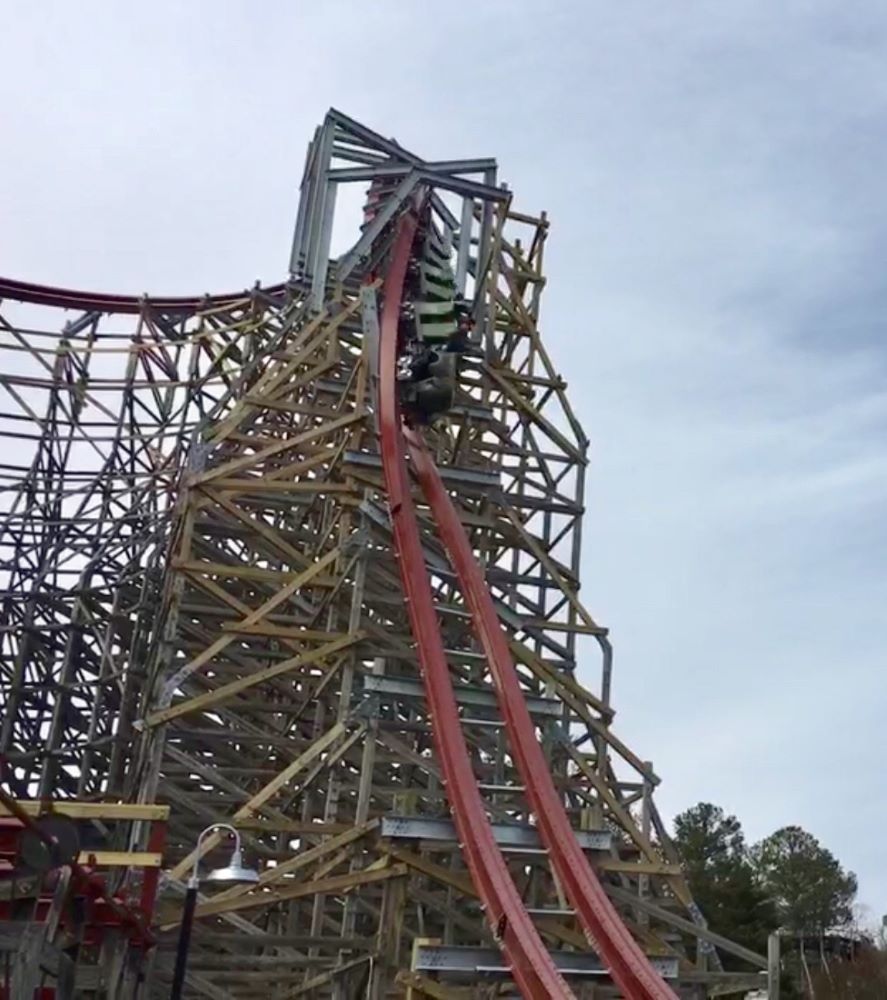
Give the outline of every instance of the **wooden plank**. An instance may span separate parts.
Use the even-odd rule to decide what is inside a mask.
[[[339,722],[311,744],[305,752],[296,758],[235,813],[230,822],[235,826],[237,821],[255,813],[296,775],[339,739],[346,731],[345,725]],[[213,833],[204,839],[200,847],[193,850],[169,872],[169,879],[180,879],[191,869],[195,861],[203,856],[218,845],[222,839],[220,833]]]
[[[17,800],[17,804],[30,816],[35,817],[50,813],[69,817],[73,819],[127,820],[163,821],[168,819],[171,807],[164,805],[146,805],[140,804],[66,801],[43,801]],[[0,816],[9,816],[14,814],[0,803]]]
[[[327,340],[330,331],[321,328],[330,320],[325,310],[312,319],[298,334],[295,341],[289,346],[283,363],[278,363],[268,368],[252,391],[258,398],[271,393],[278,384],[288,378],[303,360]],[[244,399],[240,399],[230,414],[214,428],[211,440],[216,444],[228,437],[255,408],[255,404],[249,403]]]
[[[230,494],[223,494],[219,491],[222,485],[221,481],[215,483],[213,489],[204,488],[204,494],[210,499],[219,505],[238,521],[251,531],[268,541],[272,548],[286,556],[294,567],[306,567],[311,565],[311,561],[306,557],[305,553],[293,547],[280,536],[278,532],[256,517],[255,518],[235,504],[229,498]]]
[[[264,622],[248,626],[239,621],[225,621],[219,625],[223,632],[232,632],[249,635],[259,635],[279,638],[284,637],[302,641],[325,642],[335,641],[341,633],[325,631],[298,626],[287,626]]]
[[[295,776],[340,739],[348,731],[344,722],[338,722],[309,746],[307,750],[293,761],[234,815],[235,821],[245,816],[256,812]]]
[[[260,607],[249,612],[240,624],[247,626],[254,625],[318,575],[323,570],[338,558],[338,550],[334,549],[322,559],[313,563],[286,583],[280,590],[264,601]],[[159,703],[166,711],[175,692],[188,677],[220,653],[237,638],[236,633],[222,634],[198,655],[175,672],[165,683],[160,696]]]
[[[203,711],[241,693],[243,691],[294,670],[317,663],[337,652],[353,645],[363,639],[363,633],[347,634],[338,639],[310,651],[285,660],[275,665],[244,676],[219,687],[157,712],[153,713],[146,718],[146,725],[153,726],[164,724],[175,718],[196,711]]]
[[[214,597],[223,604],[237,611],[245,617],[251,610],[250,606],[245,604],[214,581],[204,576],[190,575],[189,579],[196,587]],[[296,653],[301,653],[301,644],[288,639],[283,639],[282,643]],[[304,559],[303,563],[310,560]]]
[[[606,634],[606,630],[597,624],[581,603],[573,590],[554,564],[553,560],[534,537],[528,532],[515,511],[507,505],[503,505],[501,509],[520,536],[526,543],[533,555],[553,578],[573,608],[588,628],[598,634]]]
[[[591,705],[609,719],[613,714],[612,710],[599,699],[565,672],[555,670],[547,665],[544,660],[517,640],[509,637],[509,646],[516,660],[528,668],[540,680],[557,688],[562,698],[581,718],[590,723],[591,716],[586,707],[586,703]]]
[[[352,824],[344,822],[322,822],[304,821],[296,819],[288,819],[284,821],[270,820],[258,817],[242,817],[232,824],[239,829],[272,833],[283,833],[310,836],[327,836],[346,832],[353,828]]]
[[[405,970],[400,970],[395,979],[396,984],[405,988],[407,1000],[412,998],[425,996],[430,997],[434,1000],[468,1000],[472,997],[473,989],[447,986],[413,971]]]
[[[478,894],[469,875],[442,866],[421,855],[406,849],[386,844],[383,848],[391,857],[437,882],[451,887],[469,898],[477,898]],[[565,943],[580,947],[588,946],[583,934],[555,920],[546,918],[537,922],[539,929],[561,940]]]
[[[247,469],[260,467],[265,460],[321,438],[348,427],[363,419],[365,415],[362,411],[356,411],[337,419],[316,425],[308,430],[251,454],[232,459],[206,472],[196,475],[191,481],[191,485],[198,485],[224,478],[230,478],[232,474]]]
[[[257,477],[238,479],[229,477],[213,481],[214,489],[224,490],[229,493],[248,493],[252,494],[275,493],[314,493],[318,494],[329,493],[348,493],[353,492],[353,488],[349,484],[327,480],[322,480],[302,482],[290,482],[273,480],[267,477]]]
[[[210,900],[202,908],[202,916],[210,916],[270,906],[285,901],[290,901],[306,897],[331,893],[345,894],[363,886],[405,876],[409,872],[406,864],[394,864],[381,868],[371,868],[318,880],[305,882],[273,892],[251,893],[243,897],[221,901]],[[177,925],[169,923],[164,929]]]
[[[584,457],[577,447],[569,441],[518,391],[490,365],[485,365],[485,369],[513,404],[528,415],[532,421],[538,425],[547,436],[571,458],[578,463],[584,464]]]
[[[173,560],[173,568],[192,574],[219,576],[225,578],[252,580],[284,585],[292,579],[292,573],[287,571],[268,570],[257,567],[211,562]],[[314,587],[333,588],[340,582],[335,578],[328,577],[319,577],[312,581]]]
[[[267,475],[263,477],[266,482],[271,481],[283,480],[293,482],[315,468],[328,463],[332,466],[341,447],[317,446],[316,454],[310,454],[314,449],[308,446],[303,450],[310,455],[308,457],[275,469]]]
[[[272,884],[300,869],[311,865],[331,852],[347,846],[364,837],[378,826],[378,820],[373,820],[353,827],[307,850],[302,850],[291,858],[271,868],[267,869],[260,874],[258,887]],[[232,886],[213,897],[213,902],[240,897],[255,889],[253,885]],[[202,907],[198,905],[196,913],[199,917],[202,913]]]
[[[646,912],[665,923],[691,935],[706,941],[762,969],[767,969],[767,959],[760,955],[678,915],[627,890],[607,883],[604,887],[606,891],[614,900]]]
[[[209,762],[204,762],[204,758],[197,758],[181,750],[176,746],[168,742],[164,751],[171,761],[182,766],[186,773],[199,775],[221,790],[230,793],[234,802],[240,802],[249,799],[249,792],[240,785],[228,778]],[[281,812],[267,803],[264,808],[265,817],[274,820],[286,820],[286,816]],[[247,834],[247,840],[252,843],[257,839]]]
[[[101,867],[107,867],[160,868],[162,861],[162,854],[158,852],[140,851],[81,851],[78,857],[79,864]]]
[[[579,767],[583,774],[595,788],[600,798],[610,810],[650,863],[656,864],[661,862],[658,852],[648,837],[640,830],[630,813],[618,800],[604,778],[588,764],[583,755],[571,744],[567,744],[566,749],[570,756]],[[668,876],[668,883],[675,896],[687,907],[694,905],[692,897],[679,868],[677,873]]]
[[[571,623],[550,621],[542,618],[528,618],[522,621],[523,628],[532,628],[555,632],[562,632],[589,635],[596,635],[605,634],[607,630],[601,627],[592,628],[586,625],[572,624]]]
[[[293,1000],[310,992],[319,987],[331,982],[339,976],[362,965],[373,961],[376,956],[372,953],[367,953],[356,958],[344,962],[305,981],[294,989],[285,994],[286,1000]]]
[[[594,861],[594,866],[602,870],[623,873],[630,875],[634,874],[657,875],[682,875],[682,866],[664,862],[638,861],[624,860],[603,856]]]
[[[392,845],[385,844],[384,849],[387,854],[415,870],[444,885],[450,886],[465,895],[475,899],[478,895],[468,873],[462,874],[440,865],[421,855],[409,850]]]

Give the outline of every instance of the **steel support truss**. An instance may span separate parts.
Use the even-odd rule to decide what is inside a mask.
[[[230,888],[200,897],[187,984],[190,995],[221,998],[485,996],[506,977],[451,825],[395,558],[380,462],[375,402],[381,280],[391,223],[420,189],[431,191],[434,220],[453,244],[457,286],[473,304],[478,356],[468,363],[453,412],[426,438],[485,573],[551,773],[579,840],[632,934],[683,997],[748,987],[767,960],[709,932],[690,895],[653,798],[659,776],[613,730],[610,639],[579,598],[587,441],[539,329],[548,220],[516,212],[491,159],[429,163],[332,110],[309,146],[288,281],[280,286],[203,300],[124,300],[1,282],[0,337],[8,363],[0,365],[3,501],[0,515],[2,742],[8,788],[20,798],[106,799],[171,806],[151,989],[166,996],[184,886],[198,833],[212,822],[233,823],[262,872],[258,889]],[[417,490],[423,546],[472,765],[500,846],[527,910],[577,996],[612,997],[614,989],[568,905],[535,831],[491,683],[454,573]],[[380,175],[397,181],[386,207],[341,255],[331,254],[337,194]],[[146,851],[145,825],[132,822],[117,850]]]

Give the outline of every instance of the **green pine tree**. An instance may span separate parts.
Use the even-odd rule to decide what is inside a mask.
[[[691,890],[711,929],[761,954],[766,954],[768,936],[778,925],[777,910],[760,884],[755,872],[739,821],[711,803],[700,803],[676,817],[674,824],[674,842],[681,856]],[[723,959],[727,968],[735,965],[728,955]]]
[[[847,926],[853,919],[852,909],[857,889],[857,878],[852,872],[846,872],[832,853],[823,847],[814,836],[797,826],[788,826],[775,832],[755,847],[751,855],[760,881],[777,910],[781,926],[793,933],[818,936]]]

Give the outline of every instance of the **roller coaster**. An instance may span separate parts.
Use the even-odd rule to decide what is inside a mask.
[[[219,835],[197,838],[213,822],[236,826],[261,871],[259,884],[200,894],[185,990],[194,997],[622,997],[633,1000],[737,994],[766,985],[766,959],[711,932],[690,893],[652,794],[660,778],[613,731],[611,642],[578,597],[587,441],[539,331],[547,219],[518,212],[491,159],[428,161],[333,110],[309,144],[287,281],[231,295],[161,298],[80,293],[0,279],[0,346],[16,363],[2,368],[0,430],[7,438],[0,531],[3,614],[0,659],[3,701],[0,942],[13,955],[0,988],[12,996],[167,996],[185,877],[194,861],[221,849]],[[336,248],[336,204],[347,188],[359,236]],[[67,855],[44,824],[64,816]],[[22,865],[42,842],[47,870]]]

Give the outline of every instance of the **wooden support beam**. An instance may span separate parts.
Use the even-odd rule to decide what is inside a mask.
[[[275,665],[245,676],[165,709],[151,714],[146,720],[147,726],[158,726],[178,717],[197,711],[205,711],[220,704],[250,688],[269,681],[286,673],[312,665],[318,665],[326,658],[360,641],[363,637],[361,633],[344,636],[304,654],[287,659]]]
[[[320,987],[329,984],[346,973],[372,961],[375,957],[375,953],[369,953],[341,963],[336,966],[305,981],[285,994],[287,1000],[294,1000],[298,997],[303,996]]]
[[[262,892],[251,892],[243,896],[218,902],[214,899],[201,906],[201,916],[206,917],[267,907],[285,901],[290,901],[306,897],[331,893],[346,894],[363,886],[405,876],[408,870],[405,864],[393,864],[386,867],[370,868],[336,876],[299,883],[291,887]],[[168,923],[163,929],[176,925]]]
[[[346,725],[340,722],[331,727],[325,734],[311,744],[308,749],[294,760],[279,774],[250,799],[246,804],[236,811],[231,820],[232,825],[236,825],[238,821],[257,812],[301,771],[307,767],[319,756],[335,744],[346,732]],[[220,834],[214,833],[203,839],[200,851],[196,848],[170,871],[169,878],[181,879],[190,869],[196,859],[202,857],[221,842]]]
[[[196,475],[192,481],[192,485],[196,486],[226,478],[231,478],[232,474],[252,468],[261,468],[266,460],[328,436],[353,425],[364,418],[363,411],[357,411],[327,422],[319,424],[291,438],[287,438],[250,454],[233,459],[204,473]]]
[[[164,821],[169,818],[170,806],[155,804],[148,805],[110,802],[83,802],[71,800],[38,801],[24,800],[17,800],[18,806],[30,816],[35,817],[48,814],[65,816],[73,819],[96,820]],[[14,814],[0,803],[0,816],[10,816]]]
[[[407,997],[415,996],[420,997],[424,996],[433,998],[433,1000],[468,1000],[471,996],[471,990],[465,988],[442,984],[419,973],[409,970],[401,970],[396,974],[395,983],[407,990]]]
[[[260,875],[258,884],[259,888],[282,881],[300,869],[309,867],[332,852],[340,850],[363,838],[378,826],[378,820],[372,820],[349,829],[324,841],[312,848],[301,850],[291,858],[263,871]],[[254,886],[233,886],[213,896],[213,903],[238,898],[254,891]],[[195,912],[201,916],[202,910],[199,906]]]
[[[241,624],[248,627],[256,624],[318,575],[338,558],[338,551],[334,550],[321,560],[310,565],[291,579],[278,591],[244,617]],[[236,634],[222,634],[197,656],[177,670],[165,683],[159,699],[163,711],[168,711],[167,707],[175,691],[188,677],[208,663],[235,640]]]
[[[78,864],[100,867],[151,868],[160,868],[162,861],[162,854],[158,852],[96,850],[92,851],[81,851],[78,857]]]

